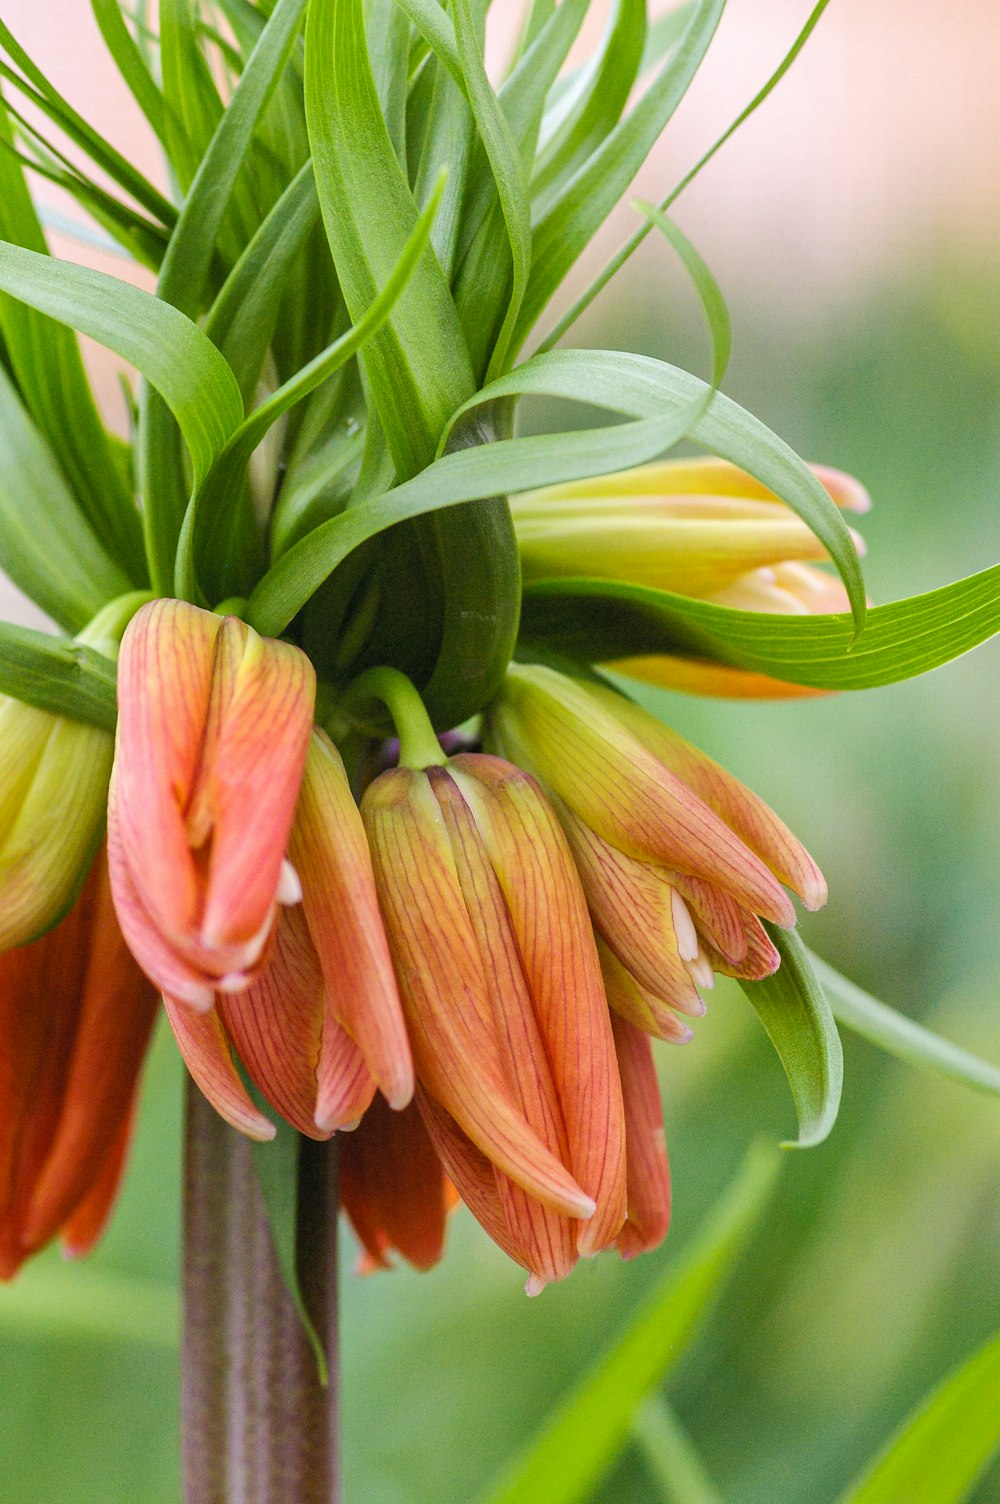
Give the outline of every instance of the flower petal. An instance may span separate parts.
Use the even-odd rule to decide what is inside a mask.
[[[290,854],[302,883],[304,911],[322,968],[333,1016],[355,1041],[379,1087],[394,1108],[404,1107],[412,1097],[414,1082],[412,1059],[394,972],[377,899],[365,828],[352,795],[340,755],[324,732],[316,730],[312,736],[291,837]]]
[[[129,1120],[160,999],[129,954],[115,917],[104,855],[95,864],[89,934],[81,1003],[57,1127],[42,1169],[33,1186],[23,1238],[34,1249],[46,1243],[73,1213],[102,1174],[110,1140],[117,1141]]]
[[[642,987],[605,943],[598,936],[597,945],[608,1004],[615,1013],[629,1021],[636,1027],[663,1040],[679,1044],[688,1042],[692,1037],[692,1030],[677,1015],[669,1004]]]
[[[103,1233],[115,1204],[127,1161],[135,1117],[134,1101],[106,1151],[87,1192],[62,1227],[60,1237],[66,1257],[79,1258],[90,1252]]]
[[[181,1054],[193,1079],[224,1120],[239,1131],[258,1141],[269,1141],[275,1137],[275,1126],[258,1110],[246,1091],[233,1062],[228,1041],[217,1009],[200,1012],[164,994],[164,1005]]]
[[[671,1187],[659,1090],[649,1038],[624,1018],[617,1016],[612,1020],[625,1104],[627,1148],[628,1215],[617,1242],[622,1258],[629,1259],[655,1248],[665,1239],[669,1227],[671,1207]]]
[[[730,699],[782,699],[815,698],[826,695],[827,691],[797,684],[706,660],[660,654],[612,660],[606,666],[615,672],[637,680],[684,693]]]
[[[443,818],[426,774],[398,768],[380,776],[366,792],[361,807],[370,843],[378,892],[410,1034],[419,1079],[482,1152],[533,1195],[570,1215],[590,1216],[594,1202],[527,1125],[507,1089],[494,1030],[491,1005],[480,956],[455,869]]]
[[[598,1210],[580,1231],[578,1247],[583,1254],[595,1253],[614,1239],[625,1215],[625,1173],[623,1108],[606,1000],[586,903],[570,851],[555,814],[532,778],[501,759],[482,755],[461,755],[449,765],[475,816],[506,900],[566,1124],[570,1166],[578,1183],[594,1198]]]
[[[376,1083],[359,1048],[330,1012],[328,1003],[324,1025],[318,1073],[315,1118],[316,1127],[325,1135],[355,1124],[369,1108],[376,1093]]]
[[[437,1263],[443,1254],[447,1201],[444,1172],[415,1104],[399,1112],[389,1108],[381,1097],[376,1097],[357,1130],[341,1139],[340,1184],[342,1203],[373,1268],[390,1268],[387,1255],[394,1250],[415,1267],[425,1271]]]

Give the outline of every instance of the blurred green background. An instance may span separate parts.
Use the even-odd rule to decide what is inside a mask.
[[[1000,1222],[1000,1103],[906,1068],[847,1036],[844,1106],[833,1138],[819,1150],[787,1154],[777,1199],[713,1318],[670,1386],[671,1398],[729,1504],[828,1504],[925,1390],[1000,1325],[996,1264]],[[720,986],[691,1046],[659,1052],[675,1187],[675,1226],[666,1249],[630,1267],[605,1257],[529,1303],[519,1276],[464,1213],[455,1216],[447,1259],[433,1274],[344,1278],[344,1414],[347,1504],[468,1504],[610,1340],[719,1193],[754,1134],[787,1135],[794,1117],[779,1066],[741,993]],[[705,703],[659,694],[648,703],[767,797],[809,845],[830,879],[831,904],[802,925],[808,942],[864,987],[975,1051],[1000,1062],[1000,967],[997,644],[922,681],[863,695],[780,705]],[[1000,396],[991,273],[927,256],[824,317],[780,323],[735,288],[736,359],[726,388],[808,456],[859,473],[873,492],[867,577],[876,602],[938,585],[997,560]],[[0,1501],[13,1504],[171,1504],[178,1498],[175,1287],[178,1243],[180,1073],[170,1037],[161,1032],[147,1075],[141,1128],[125,1193],[100,1253],[79,1268],[46,1256],[0,1297]],[[581,343],[629,345],[704,370],[703,341],[663,252],[648,256],[579,332]],[[658,1496],[640,1455],[629,1451],[595,1494],[605,1504],[639,1504]],[[1000,1468],[973,1495],[978,1504],[1000,1504]]]

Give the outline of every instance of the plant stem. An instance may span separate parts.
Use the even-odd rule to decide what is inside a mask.
[[[319,1385],[315,1360],[280,1271],[247,1140],[225,1125],[193,1085],[189,1087],[185,1176],[182,1416],[184,1504],[339,1504],[339,1471],[337,1367],[337,1181],[335,1145],[302,1142],[299,1170],[298,1258],[300,1280],[307,1305],[324,1340],[330,1365],[330,1387]]]

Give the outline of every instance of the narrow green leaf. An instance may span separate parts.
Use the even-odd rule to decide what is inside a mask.
[[[814,1147],[827,1139],[839,1111],[843,1072],[842,1047],[828,1002],[810,966],[809,955],[796,932],[766,924],[767,931],[780,953],[781,963],[775,974],[761,981],[740,982],[743,990],[756,1011],[777,1052],[788,1079],[798,1119],[798,1142],[784,1147]]]
[[[161,69],[163,94],[166,106],[167,154],[181,188],[186,193],[190,187],[223,112],[223,105],[206,60],[200,48],[193,0],[161,0],[159,8]]]
[[[1000,1444],[1000,1335],[993,1339],[947,1378],[908,1418],[870,1470],[842,1494],[836,1504],[960,1504],[971,1497],[974,1488]]]
[[[743,408],[696,377],[667,363],[626,352],[561,350],[534,357],[472,398],[453,418],[453,423],[472,407],[501,397],[529,394],[568,398],[640,418],[661,417],[669,411],[686,413],[691,420],[683,432],[702,447],[742,467],[784,499],[824,544],[844,581],[859,629],[865,620],[866,602],[862,572],[853,539],[838,507],[806,465],[791,448]],[[567,448],[578,445],[575,437],[564,441]],[[539,476],[536,486],[550,483]]]
[[[302,20],[306,0],[280,0],[254,49],[228,107],[214,125],[165,256],[157,288],[158,296],[194,319],[200,314],[207,275],[256,126],[283,73]],[[188,498],[174,421],[160,394],[146,390],[141,401],[140,473],[148,557],[156,588],[165,591],[170,582]],[[164,13],[165,43],[168,31],[172,41],[168,54],[180,70],[197,45],[187,0],[174,0]],[[251,554],[258,537],[248,496],[233,510],[230,533],[233,552]],[[196,80],[177,81],[176,108],[194,111],[201,96]]]
[[[94,162],[151,214],[165,225],[170,226],[177,216],[174,206],[120,153],[93,129],[53,86],[20,45],[6,24],[0,21],[0,47],[10,56],[15,68],[0,63],[0,77],[5,78],[46,115]]]
[[[107,601],[130,590],[130,579],[106,553],[82,514],[46,442],[31,421],[5,371],[0,366],[0,451],[4,455],[0,476],[0,569],[62,627],[73,632],[81,630]]]
[[[573,87],[564,94],[557,109],[547,120],[548,130],[532,186],[544,205],[553,201],[552,189],[567,181],[605,141],[619,121],[637,79],[644,56],[647,33],[647,0],[615,0],[602,43],[574,80]]]
[[[669,593],[607,580],[566,578],[534,582],[526,586],[522,634],[526,644],[548,645],[573,657],[598,662],[660,653],[676,654],[733,665],[789,682],[826,690],[860,690],[897,683],[948,663],[1000,632],[1000,564],[936,590],[870,609],[862,636],[856,639],[851,618],[846,614],[801,616],[741,611]]]
[[[47,711],[113,731],[117,722],[116,670],[113,662],[91,648],[67,639],[62,639],[7,623],[0,623],[0,692]]]
[[[746,1246],[776,1181],[779,1159],[772,1150],[758,1147],[751,1151],[738,1178],[719,1201],[695,1239],[670,1266],[658,1287],[621,1339],[558,1407],[539,1435],[506,1474],[498,1486],[484,1497],[485,1504],[583,1504],[627,1439],[635,1409],[678,1363],[694,1338],[714,1296]]]
[[[329,1381],[328,1363],[322,1340],[312,1321],[299,1280],[297,1261],[299,1161],[301,1139],[297,1132],[279,1116],[276,1125],[276,1137],[268,1143],[250,1143],[253,1165],[262,1193],[278,1262],[287,1288],[315,1357],[320,1383],[325,1386]],[[266,1105],[254,1090],[253,1095],[260,1105]]]
[[[196,480],[203,479],[224,443],[243,419],[243,405],[234,377],[220,353],[197,326],[176,309],[144,291],[105,274],[0,242],[0,289],[59,322],[76,329],[109,348],[136,367],[162,395],[176,417],[190,449]]]
[[[639,1406],[632,1420],[632,1434],[640,1446],[649,1471],[658,1481],[665,1504],[724,1504],[721,1496],[713,1485],[691,1440],[672,1408],[661,1394],[652,1394]]]
[[[350,317],[358,320],[387,280],[418,220],[418,211],[385,126],[368,58],[363,0],[311,0],[307,25],[306,110],[318,190],[326,230]],[[365,364],[372,397],[399,475],[406,479],[430,462],[447,419],[474,387],[471,366],[455,308],[434,253],[429,247],[391,318],[366,349]]]
[[[756,111],[786,74],[798,56],[828,5],[830,0],[819,0],[789,50],[761,89],[675,187],[659,203],[658,208],[665,213],[730,138]],[[548,351],[555,346],[631,257],[653,227],[650,221],[634,232],[575,301],[537,348],[537,353]],[[682,6],[676,14],[690,10],[689,6]],[[658,24],[654,22],[650,32],[652,37]]]
[[[123,79],[147,121],[163,146],[167,144],[166,114],[162,93],[147,65],[141,50],[125,22],[119,0],[91,0],[91,7],[105,43]]]
[[[623,195],[678,106],[698,68],[720,20],[726,0],[700,0],[676,50],[635,106],[578,170],[535,226],[533,270],[512,345],[514,352],[521,347],[549,301],[578,258]]]
[[[702,304],[713,340],[714,353],[712,387],[719,388],[725,376],[732,352],[732,327],[727,305],[719,283],[697,250],[676,224],[654,205],[638,200],[637,206],[661,231],[673,247],[684,264]]]
[[[191,503],[179,545],[176,589],[183,598],[213,600],[246,593],[256,581],[253,573],[229,576],[219,572],[219,561],[224,558],[233,495],[238,492],[249,459],[274,423],[362,350],[385,323],[407,287],[429,241],[438,199],[433,199],[418,221],[387,281],[360,321],[257,407],[232,434]]]
[[[1000,1095],[1000,1068],[958,1046],[865,992],[810,951],[809,959],[838,1022],[875,1045],[910,1065],[931,1071],[992,1095]]]
[[[0,328],[10,367],[26,409],[53,452],[88,523],[132,581],[141,583],[145,576],[139,515],[113,461],[109,440],[96,406],[77,343],[71,331],[18,301],[0,295]],[[41,260],[48,260],[48,249],[19,164],[8,149],[12,140],[4,105],[0,99],[0,237],[18,244]]]

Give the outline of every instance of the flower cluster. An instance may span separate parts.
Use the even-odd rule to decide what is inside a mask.
[[[776,815],[725,771],[605,684],[579,681],[546,667],[512,665],[483,722],[486,750],[445,755],[411,686],[398,766],[381,771],[356,798],[339,749],[316,721],[316,672],[298,646],[261,637],[241,620],[162,598],[136,612],[121,641],[113,769],[110,736],[9,701],[0,751],[10,765],[0,808],[3,953],[0,957],[0,1273],[7,1275],[58,1231],[73,1252],[92,1243],[113,1200],[158,993],[193,1079],[230,1125],[259,1140],[275,1131],[247,1089],[246,1077],[285,1121],[318,1140],[342,1131],[343,1199],[370,1268],[386,1265],[393,1250],[421,1268],[440,1257],[447,1211],[458,1197],[527,1274],[531,1293],[565,1276],[579,1257],[615,1247],[626,1258],[658,1245],[669,1226],[670,1183],[651,1037],[683,1042],[716,972],[752,979],[768,975],[779,961],[765,924],[794,924],[789,888],[810,908],[825,900],[818,868]],[[108,791],[107,843],[99,846],[103,792]]]

